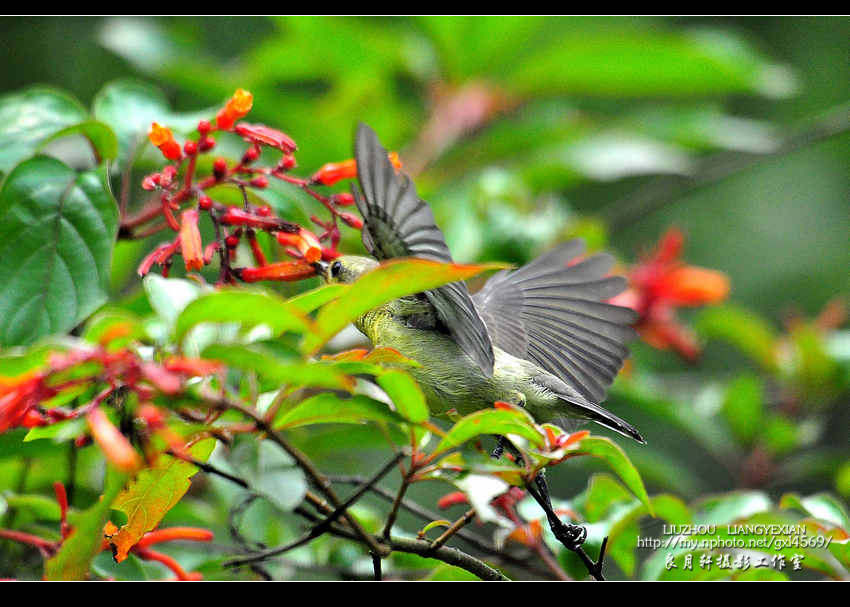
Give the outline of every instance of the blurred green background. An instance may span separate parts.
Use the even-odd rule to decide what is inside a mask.
[[[0,20],[5,60],[0,67],[0,92],[41,82],[68,90],[87,105],[105,82],[131,76],[162,86],[178,110],[196,110],[219,103],[241,85],[256,95],[252,118],[284,128],[301,144],[299,163],[307,172],[324,162],[349,157],[353,125],[360,119],[374,126],[387,144],[411,153],[426,124],[438,82],[449,88],[482,81],[511,98],[508,117],[427,155],[430,167],[421,180],[447,229],[457,258],[480,257],[480,235],[449,215],[468,199],[466,186],[502,188],[513,178],[513,197],[553,196],[559,209],[616,219],[610,245],[630,258],[672,222],[688,231],[688,259],[730,273],[736,300],[777,317],[792,306],[814,314],[829,297],[850,287],[849,134],[767,161],[722,182],[682,196],[658,195],[672,203],[652,213],[626,214],[633,195],[658,175],[688,175],[705,153],[721,150],[746,154],[769,151],[808,120],[850,99],[847,58],[850,18],[524,18],[520,19],[312,18],[66,18],[5,18]],[[503,248],[486,252],[486,257],[525,257],[527,253]],[[539,222],[527,229],[555,229],[550,222]],[[548,212],[534,199],[525,202],[542,214]],[[597,156],[576,162],[584,151]]]
[[[790,314],[813,318],[834,296],[850,293],[850,52],[850,18],[0,18],[5,61],[0,64],[0,94],[40,83],[67,90],[88,107],[101,87],[116,79],[133,78],[161,88],[177,113],[217,107],[240,86],[254,93],[254,109],[248,119],[283,129],[299,143],[297,174],[308,175],[324,163],[351,157],[351,136],[357,120],[370,123],[389,147],[399,150],[421,193],[431,203],[457,260],[496,259],[522,263],[556,242],[582,234],[594,248],[608,247],[628,264],[650,249],[671,224],[687,232],[685,260],[728,273],[732,283],[731,302],[763,316],[777,334]],[[734,406],[746,413],[749,373],[766,376],[764,396],[757,381],[758,409],[776,410],[776,385],[802,396],[804,410],[764,418],[773,468],[763,484],[775,499],[785,490],[850,492],[847,387],[850,383],[850,335],[843,330],[829,342],[830,364],[842,364],[828,399],[813,389],[830,372],[778,376],[721,339],[709,341],[699,367],[641,345],[635,355],[638,379],[615,391],[608,405],[647,432],[651,448],[623,445],[640,469],[651,493],[663,489],[688,499],[707,493],[751,485],[752,439],[736,434]],[[355,473],[371,456],[358,447],[358,432],[325,428],[299,437],[310,453],[330,468]],[[131,293],[139,286],[125,281],[150,243],[116,253],[115,295]],[[316,208],[275,183],[269,194],[282,216],[301,221]],[[572,495],[585,485],[564,466],[555,471],[555,494]],[[361,244],[350,229],[340,249],[354,252]],[[431,504],[440,489],[425,489],[422,501]],[[784,432],[793,434],[787,446],[776,446]],[[188,507],[174,515],[194,520]]]

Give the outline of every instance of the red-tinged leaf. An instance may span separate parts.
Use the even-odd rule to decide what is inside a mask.
[[[162,453],[157,459],[153,467],[142,470],[128,487],[116,497],[113,508],[126,514],[127,522],[109,539],[115,550],[115,558],[119,562],[125,559],[129,550],[148,532],[153,530],[172,507],[183,497],[190,485],[190,479],[197,471],[197,467],[193,464]],[[211,453],[215,443],[214,439],[205,439],[189,448],[190,455],[197,460],[205,461]]]
[[[488,270],[503,268],[503,264],[464,265],[456,264],[446,264],[423,259],[410,258],[390,261],[364,275],[337,299],[321,308],[316,320],[316,330],[305,338],[302,349],[308,353],[315,353],[324,343],[348,324],[369,310],[400,297],[417,293],[438,287],[451,282],[465,280]]]
[[[140,456],[127,439],[108,418],[101,408],[96,407],[87,414],[87,421],[93,438],[111,464],[124,473],[133,473],[141,467],[142,463]]]

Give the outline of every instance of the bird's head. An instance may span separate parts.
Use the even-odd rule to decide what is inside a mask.
[[[314,263],[317,273],[323,281],[329,284],[340,283],[351,283],[356,281],[359,277],[375,268],[379,265],[377,261],[369,257],[355,256],[342,256],[329,262],[319,261]]]

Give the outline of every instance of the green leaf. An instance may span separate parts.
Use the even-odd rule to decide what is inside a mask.
[[[130,548],[136,544],[144,534],[154,529],[170,509],[183,497],[190,485],[190,479],[199,469],[193,464],[162,453],[152,467],[143,469],[126,489],[119,494],[111,507],[127,515],[127,522],[110,538],[110,542],[115,548],[115,558],[119,562],[125,559]],[[189,452],[192,457],[201,461],[207,461],[215,445],[215,439],[205,439],[190,447]]]
[[[577,23],[561,36],[550,36],[548,45],[534,53],[526,53],[520,60],[516,60],[499,76],[509,89],[526,95],[557,94],[608,96],[685,96],[756,92],[767,95],[787,95],[794,87],[790,72],[768,63],[740,39],[721,32],[683,33],[656,28],[620,27],[583,27]]]
[[[601,459],[615,472],[629,489],[646,507],[650,514],[654,516],[652,506],[640,475],[623,450],[608,438],[591,436],[582,439],[575,449],[576,452],[585,453]]]
[[[310,386],[350,391],[354,388],[355,383],[352,378],[328,364],[304,362],[298,359],[281,360],[257,344],[251,346],[214,344],[204,349],[202,354],[204,358],[218,360],[229,366],[246,371],[254,371],[260,376],[281,385]]]
[[[694,523],[712,523],[720,525],[728,523],[751,516],[757,513],[765,511],[772,507],[772,502],[766,494],[760,491],[735,491],[714,496],[709,496],[698,501],[692,508],[697,513]]]
[[[139,148],[147,142],[147,136],[152,122],[156,121],[167,126],[171,113],[164,95],[156,88],[143,83],[129,80],[123,80],[109,83],[98,94],[92,103],[94,118],[110,126],[117,136],[118,152],[117,157],[119,167],[123,167],[128,161],[134,158]]]
[[[44,426],[40,426],[31,428],[24,439],[25,442],[41,439],[50,439],[57,443],[63,443],[76,438],[86,432],[87,428],[86,419],[83,417],[66,420]]]
[[[509,410],[496,408],[477,411],[462,418],[452,427],[434,451],[434,455],[442,453],[482,434],[492,434],[503,435],[514,434],[525,438],[538,447],[545,445],[545,438],[528,413],[518,408],[513,408]]]
[[[349,289],[349,285],[341,284],[328,284],[298,295],[289,299],[288,303],[300,310],[302,313],[307,314],[337,298]]]
[[[312,323],[300,309],[276,295],[265,292],[242,289],[223,289],[218,291],[201,296],[187,305],[177,319],[175,329],[177,341],[181,340],[191,328],[202,322],[223,323],[238,323],[248,327],[267,325],[276,336],[286,331],[293,331],[302,333],[311,331]]]
[[[43,335],[66,332],[81,322],[106,300],[111,254],[117,231],[117,207],[100,174],[93,172],[78,173],[56,159],[39,156],[21,163],[7,176],[0,190],[0,321],[0,345],[27,344]]]
[[[54,498],[41,495],[26,495],[6,494],[4,498],[8,507],[17,510],[29,511],[37,520],[54,521],[59,521],[61,516],[60,509]]]
[[[821,493],[806,497],[802,497],[795,493],[789,493],[782,496],[779,507],[796,509],[814,518],[822,520],[842,528],[850,534],[850,517],[842,503],[833,496],[827,493]]]
[[[116,158],[118,151],[117,139],[110,127],[100,121],[88,120],[59,130],[45,139],[39,147],[39,152],[50,142],[66,137],[78,135],[84,137],[90,144],[98,164],[106,160],[112,160]]]
[[[45,563],[45,580],[81,580],[86,578],[93,558],[100,552],[103,539],[103,528],[108,519],[111,507],[126,481],[126,475],[115,472],[110,468],[107,474],[104,492],[97,502],[88,509],[78,513],[72,511],[69,515],[69,523],[73,529],[72,533],[63,543],[59,551]]]
[[[42,143],[64,129],[86,120],[89,114],[76,100],[64,93],[50,89],[38,87],[0,97],[0,172],[6,173],[19,162],[34,154]]]
[[[727,389],[723,403],[723,413],[734,435],[744,444],[750,444],[763,424],[763,411],[764,389],[762,381],[756,375],[743,375],[731,383]]]
[[[386,371],[377,377],[377,382],[392,400],[400,414],[407,419],[416,423],[425,422],[429,417],[429,412],[424,395],[414,379],[408,374],[402,371]]]
[[[387,422],[396,424],[405,423],[404,418],[389,409],[385,404],[362,395],[357,395],[350,398],[344,398],[328,393],[323,393],[307,399],[287,410],[275,420],[274,425],[276,429],[292,428],[311,424],[332,423],[351,423],[358,424],[366,421]]]
[[[503,264],[466,265],[454,264],[445,264],[423,259],[412,258],[389,261],[363,276],[337,299],[326,305],[320,310],[316,320],[316,330],[305,338],[303,350],[309,353],[314,353],[329,339],[347,325],[369,310],[395,299],[435,288],[451,282],[465,280],[488,270],[503,268]]]

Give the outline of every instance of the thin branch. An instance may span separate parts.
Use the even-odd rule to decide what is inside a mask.
[[[397,517],[400,505],[410,484],[410,473],[406,473],[404,477],[393,502],[390,512],[388,515],[382,534],[385,539],[388,539]]]
[[[236,410],[253,420],[259,429],[266,433],[268,438],[289,454],[301,468],[313,483],[325,496],[334,508],[339,508],[342,504],[327,478],[318,470],[309,458],[298,449],[289,443],[280,433],[273,429],[259,413],[239,402],[221,397],[207,391],[204,396],[210,403],[222,408]],[[344,510],[342,515],[360,539],[368,545],[370,551],[382,555],[386,555],[386,548],[378,543],[373,536],[367,533],[352,515]]]
[[[454,535],[468,544],[474,549],[483,554],[497,559],[505,565],[520,568],[534,575],[541,576],[549,576],[550,572],[545,569],[537,568],[535,564],[502,551],[465,529],[460,529]],[[442,518],[440,514],[434,512],[408,499],[404,499],[400,503],[401,508],[418,517],[424,521],[429,522]],[[348,484],[362,484],[366,481],[363,477],[355,475],[330,475],[329,479],[334,482]],[[390,503],[395,500],[396,493],[375,485],[370,491]]]
[[[443,545],[454,535],[461,529],[474,519],[476,513],[474,508],[469,510],[460,518],[456,521],[441,535],[431,543],[432,547],[436,549]]]
[[[387,474],[404,456],[404,452],[400,452],[386,464],[366,483],[357,490],[344,502],[335,508],[320,522],[314,526],[298,539],[284,546],[268,550],[261,551],[245,557],[241,557],[224,563],[224,567],[236,567],[256,563],[282,554],[308,543],[328,531],[333,523],[341,516],[345,515],[348,509],[366,493],[370,488]],[[380,557],[383,552],[372,552]]]

